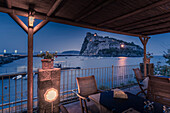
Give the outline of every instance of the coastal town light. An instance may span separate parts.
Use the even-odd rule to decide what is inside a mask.
[[[94,35],[95,36],[97,36],[96,32]]]
[[[15,50],[15,54],[17,54],[17,50]]]
[[[6,53],[8,51],[4,49],[4,53]]]
[[[124,48],[124,44],[121,44],[121,48]]]
[[[47,90],[44,95],[45,101],[50,102],[52,102],[56,100],[58,96],[58,91],[56,89],[52,88],[51,88]]]

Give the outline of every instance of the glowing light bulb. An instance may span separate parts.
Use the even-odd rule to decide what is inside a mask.
[[[44,95],[45,101],[50,102],[52,102],[56,100],[58,96],[57,92],[58,94],[58,91],[56,89],[52,88],[51,88],[47,90]]]

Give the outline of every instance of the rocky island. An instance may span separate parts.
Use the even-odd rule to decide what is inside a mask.
[[[139,57],[143,56],[143,50],[140,46],[135,44],[132,42],[128,42],[121,40],[120,40],[113,38],[107,37],[109,36],[104,37],[102,36],[98,36],[95,32],[95,35],[89,32],[87,33],[81,48],[80,55],[89,56],[94,56],[111,57],[116,57],[120,56],[131,57]]]

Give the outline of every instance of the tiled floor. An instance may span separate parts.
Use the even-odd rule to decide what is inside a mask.
[[[79,101],[77,102],[76,102],[69,104],[64,105],[67,109],[69,112],[70,113],[81,113],[81,109]],[[91,113],[99,113],[99,110],[96,106],[92,101],[88,102],[87,103],[88,108],[90,112]],[[130,88],[123,89],[124,91],[131,92],[133,94],[138,94],[136,93],[140,91],[140,90],[138,85],[134,86]]]

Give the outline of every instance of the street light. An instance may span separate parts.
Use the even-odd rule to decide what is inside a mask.
[[[8,51],[4,49],[4,53],[6,53]]]
[[[17,54],[17,50],[15,50],[15,54]]]
[[[44,95],[45,101],[50,102],[51,102],[51,112],[53,113],[53,102],[57,99],[58,95],[58,91],[56,89],[52,88],[51,88],[47,90]]]

